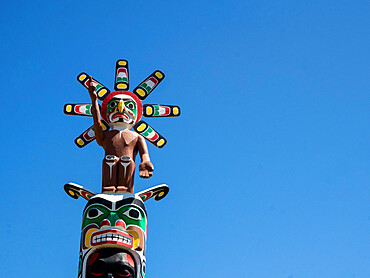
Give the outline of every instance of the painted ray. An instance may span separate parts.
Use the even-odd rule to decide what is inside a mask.
[[[92,117],[92,104],[65,104],[64,107],[64,113],[68,115],[87,116]],[[99,107],[100,109],[100,104]]]
[[[95,136],[94,125],[93,125],[86,130],[79,136],[74,141],[77,146],[81,148],[92,142],[95,138]],[[104,131],[109,129],[109,125],[103,120],[102,119],[102,123],[103,131]]]
[[[97,93],[98,99],[102,101],[110,92],[110,90],[99,82],[96,79],[92,78],[92,81],[95,87],[96,87],[95,92]],[[87,73],[81,72],[77,77],[78,82],[82,84],[87,90],[89,86],[88,87],[89,76]]]
[[[149,125],[145,122],[144,121],[140,121],[133,127],[135,131],[141,135],[151,143],[157,147],[160,148],[164,147],[166,145],[167,141],[165,138],[156,131]]]
[[[138,96],[140,100],[144,100],[159,84],[164,78],[165,77],[164,73],[158,70],[154,72],[141,83],[133,90],[133,94],[134,93]]]
[[[180,116],[180,108],[179,106],[171,105],[164,105],[150,104],[147,104],[143,105],[143,116],[147,118],[164,117],[173,117]]]
[[[129,76],[128,61],[126,60],[118,60],[116,63],[115,83],[114,86],[115,91],[122,90],[129,90]]]
[[[64,113],[68,115],[89,116],[92,116],[91,107],[93,106],[90,104],[65,104],[64,107]]]

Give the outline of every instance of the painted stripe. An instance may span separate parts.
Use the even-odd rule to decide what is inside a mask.
[[[159,137],[159,136],[152,128],[151,131],[147,136],[145,136],[148,140],[153,141],[157,140]]]
[[[162,106],[158,106],[159,110],[158,109],[159,115],[163,116],[165,115],[169,115],[171,111],[169,107]]]

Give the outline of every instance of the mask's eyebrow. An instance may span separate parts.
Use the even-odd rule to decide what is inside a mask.
[[[128,204],[134,204],[139,206],[140,207],[144,210],[145,214],[147,214],[146,209],[144,203],[140,200],[133,198],[128,198],[116,202],[116,210],[117,210],[121,207]]]
[[[94,198],[90,199],[86,205],[84,210],[83,213],[85,212],[86,208],[93,204],[100,204],[105,206],[110,209],[112,209],[112,202],[109,201],[99,197]]]

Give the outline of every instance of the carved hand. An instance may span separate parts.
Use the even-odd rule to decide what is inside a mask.
[[[152,173],[154,170],[153,164],[149,161],[143,161],[139,166],[139,174],[141,178],[148,178],[152,176]]]
[[[92,101],[95,101],[97,99],[97,95],[95,91],[95,87],[96,88],[93,84],[91,76],[89,76],[89,83],[88,81],[89,86],[88,90]]]

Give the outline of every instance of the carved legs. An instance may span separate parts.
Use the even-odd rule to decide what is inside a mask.
[[[134,176],[135,164],[131,157],[127,156],[117,157],[113,155],[107,155],[104,159],[102,169],[103,167],[102,193],[110,193],[129,192],[133,193]]]
[[[102,179],[103,177],[102,186],[102,192],[105,193],[113,193],[115,192],[118,180],[117,177],[117,163],[119,160],[119,158],[113,155],[108,155],[104,158],[103,163],[103,167],[102,165],[103,172]]]

